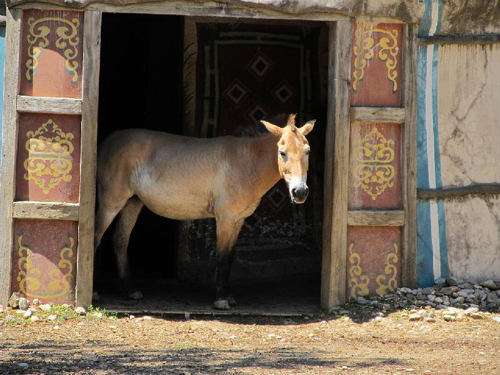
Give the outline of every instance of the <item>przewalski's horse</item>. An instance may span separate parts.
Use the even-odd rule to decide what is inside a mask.
[[[144,205],[157,214],[171,219],[188,220],[216,218],[217,235],[216,260],[217,264],[215,285],[216,299],[214,307],[218,309],[229,309],[235,302],[228,290],[228,285],[231,265],[235,257],[234,248],[244,220],[254,212],[264,194],[282,178],[286,180],[293,203],[304,203],[308,195],[308,188],[306,182],[310,148],[305,136],[313,129],[314,121],[310,121],[300,128],[295,127],[295,115],[290,115],[286,127],[282,128],[262,120],[269,133],[256,137],[238,137],[228,136],[208,139],[192,138],[140,129],[118,131],[109,136],[99,148],[97,173],[98,201],[95,228],[95,249],[99,245],[104,233],[118,214],[118,219],[113,237],[119,275],[130,298],[141,299],[143,294],[133,284],[128,264],[127,249],[130,235],[139,214]]]

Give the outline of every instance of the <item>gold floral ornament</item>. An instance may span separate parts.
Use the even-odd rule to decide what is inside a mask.
[[[364,274],[362,269],[360,265],[361,261],[360,255],[354,251],[354,242],[353,240],[349,246],[349,262],[351,266],[349,268],[349,284],[350,290],[349,297],[354,299],[358,296],[365,296],[369,294],[368,285],[370,281],[368,276]]]
[[[25,296],[37,298],[53,298],[67,295],[71,289],[71,282],[73,275],[73,264],[71,259],[74,257],[74,247],[75,241],[71,234],[68,234],[69,244],[64,244],[60,252],[60,259],[56,268],[51,269],[48,274],[51,280],[48,284],[49,293],[36,293],[42,286],[40,281],[41,271],[37,268],[35,268],[31,259],[32,252],[28,244],[23,244],[24,236],[24,232],[18,239],[18,244],[19,248],[18,253],[19,257],[18,268],[19,269],[17,279],[19,283],[19,289]],[[67,270],[64,276],[61,270]]]
[[[389,252],[386,258],[385,264],[384,273],[376,277],[376,281],[379,287],[375,290],[378,295],[385,295],[389,292],[392,293],[396,291],[397,287],[397,275],[398,271],[396,266],[398,261],[398,247],[397,243],[393,241],[393,247],[394,251]],[[390,278],[387,280],[388,276]]]
[[[29,130],[27,133],[28,140],[26,142],[25,147],[30,156],[24,161],[24,167],[27,172],[24,176],[24,180],[33,180],[37,186],[41,188],[44,194],[48,194],[53,187],[57,186],[61,181],[69,182],[73,179],[71,173],[73,166],[72,155],[74,147],[71,141],[75,136],[71,133],[64,133],[55,123],[51,118],[34,132]],[[48,133],[53,135],[53,137],[46,137]]]
[[[77,57],[79,52],[77,46],[79,42],[78,31],[80,24],[79,18],[74,18],[70,21],[64,18],[52,17],[41,18],[37,20],[33,17],[28,18],[29,33],[27,37],[28,45],[28,54],[29,58],[26,63],[27,70],[25,75],[28,81],[31,81],[32,75],[37,69],[42,50],[49,46],[49,40],[50,28],[43,23],[61,23],[62,25],[56,28],[56,34],[58,38],[54,44],[59,50],[63,50],[63,54],[66,60],[65,67],[68,73],[73,76],[71,80],[72,83],[77,83],[78,79],[78,72],[79,66],[78,62],[74,61]]]
[[[374,50],[378,44],[380,47],[378,54],[379,59],[386,62],[387,74],[387,78],[393,83],[392,91],[396,92],[398,87],[397,80],[398,74],[396,70],[398,64],[397,55],[399,51],[398,43],[397,39],[399,34],[397,30],[392,30],[392,32],[387,30],[367,27],[361,23],[358,27],[355,33],[356,42],[353,51],[355,56],[353,78],[354,76],[353,87],[354,92],[358,91],[359,82],[364,79],[367,62],[374,58]],[[383,35],[377,45],[373,35],[378,33]]]
[[[374,200],[383,193],[385,189],[390,188],[394,186],[395,169],[391,164],[394,160],[395,156],[394,146],[395,144],[394,140],[386,139],[378,130],[375,125],[370,132],[361,140],[361,142],[354,146],[354,158],[357,163],[354,172],[354,188],[360,187]]]

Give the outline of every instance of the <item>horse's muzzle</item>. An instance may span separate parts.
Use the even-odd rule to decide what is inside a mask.
[[[305,202],[308,196],[309,190],[307,186],[300,186],[302,187],[292,188],[291,190],[291,194],[292,202],[297,204],[301,204]]]

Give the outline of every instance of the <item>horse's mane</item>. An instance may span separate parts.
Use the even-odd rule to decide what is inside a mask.
[[[233,131],[232,135],[237,137],[241,137],[256,138],[265,136],[271,134],[262,123],[258,123],[250,124],[241,124]],[[283,113],[269,118],[263,119],[275,125],[282,127],[286,126],[288,117],[288,114]]]

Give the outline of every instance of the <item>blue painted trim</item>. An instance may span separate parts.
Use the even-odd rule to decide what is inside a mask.
[[[426,85],[427,63],[427,52],[426,47],[419,47],[418,51],[417,74],[417,143],[417,188],[429,189],[428,163],[427,139],[426,122],[426,108],[425,103]]]
[[[433,0],[425,0],[425,5],[423,17],[421,22],[419,26],[418,36],[420,37],[424,37],[429,35],[429,31],[431,26],[432,19],[431,21],[432,1]]]
[[[439,233],[440,252],[441,264],[441,277],[445,278],[449,277],[449,271],[448,252],[446,234],[446,226],[445,213],[444,200],[438,200],[438,211]]]

